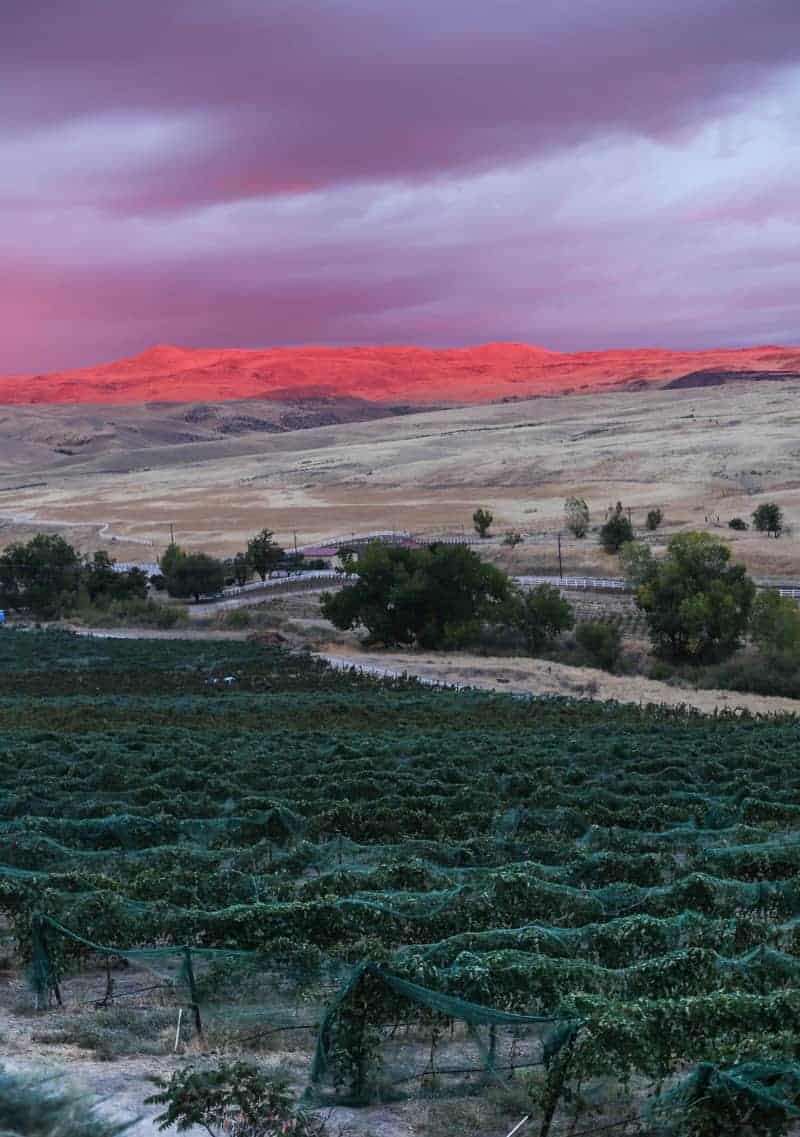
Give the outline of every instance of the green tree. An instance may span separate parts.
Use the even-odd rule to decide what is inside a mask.
[[[624,576],[630,585],[637,588],[646,582],[657,570],[657,564],[649,546],[643,543],[630,541],[622,545],[619,551],[619,558],[620,568]]]
[[[250,575],[250,562],[246,553],[242,552],[237,552],[231,560],[231,571],[233,579],[237,585],[242,586],[247,583]]]
[[[81,578],[91,603],[102,607],[113,602],[134,599],[144,600],[147,596],[148,579],[146,574],[138,568],[133,568],[126,571],[119,571],[115,568],[116,562],[105,550],[98,550],[83,564]]]
[[[656,508],[649,510],[646,517],[646,527],[649,531],[654,532],[659,528],[663,521],[663,512],[658,506]]]
[[[511,623],[521,631],[525,638],[527,649],[532,653],[539,652],[553,643],[560,633],[574,627],[574,619],[571,607],[558,588],[549,584],[541,584],[536,587],[519,593],[512,598],[510,607]]]
[[[600,530],[600,541],[605,551],[609,553],[617,553],[624,544],[633,541],[634,535],[632,526],[628,517],[623,513],[621,504],[617,503],[616,508]]]
[[[783,529],[783,515],[779,506],[775,503],[762,503],[752,514],[753,524],[757,531],[764,532],[769,536],[779,537]]]
[[[224,585],[225,570],[223,562],[204,553],[184,554],[176,560],[169,573],[165,573],[166,587],[170,595],[177,598],[194,597],[195,601],[199,601],[201,596],[216,595],[221,591]]]
[[[58,535],[38,534],[26,543],[15,543],[8,547],[0,558],[0,596],[3,606],[11,609],[28,610],[37,617],[54,618],[71,609],[77,601],[81,580],[81,562],[76,550]]]
[[[523,541],[522,533],[514,530],[510,530],[504,535],[502,544],[514,548]]]
[[[265,528],[248,541],[246,554],[248,563],[264,582],[268,575],[285,557],[284,549],[273,539],[273,532]]]
[[[565,521],[567,529],[577,538],[584,538],[589,529],[590,515],[588,506],[584,499],[573,497],[565,500]]]
[[[162,575],[166,578],[174,572],[182,558],[186,555],[184,551],[180,546],[173,542],[167,548],[159,561],[159,565]]]
[[[478,507],[474,512],[472,518],[475,531],[482,538],[488,537],[490,528],[494,519],[491,511],[482,507]]]
[[[325,593],[320,601],[323,614],[339,629],[366,628],[369,641],[392,645],[418,644],[428,648],[451,646],[475,633],[483,622],[498,622],[513,591],[509,579],[501,570],[486,564],[465,545],[434,545],[424,550],[410,549],[375,542],[362,551],[357,563],[353,558],[345,559],[345,569],[357,579],[334,593]]]
[[[737,531],[745,531],[749,528],[747,523],[743,518],[735,517],[728,520],[728,527]]]
[[[762,590],[757,596],[753,604],[750,622],[750,630],[753,639],[764,654],[773,657],[782,657],[788,660],[797,659],[800,663],[800,609],[790,597],[783,597],[777,590]]]
[[[586,621],[578,624],[575,633],[576,641],[593,663],[603,669],[611,671],[617,666],[621,652],[621,637],[618,625],[603,621]]]
[[[706,532],[677,534],[669,542],[666,556],[661,561],[653,561],[649,574],[637,590],[636,602],[647,618],[651,640],[657,653],[670,659],[703,662],[718,660],[731,654],[739,644],[748,624],[756,588],[742,565],[730,565],[730,548]]]

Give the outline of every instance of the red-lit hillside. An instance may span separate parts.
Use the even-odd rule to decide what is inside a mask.
[[[471,348],[435,350],[412,347],[286,348],[265,350],[199,349],[157,346],[133,358],[74,371],[0,379],[0,404],[63,403],[138,403],[155,400],[172,401],[225,400],[255,397],[282,399],[329,396],[353,396],[374,401],[398,403],[477,402],[570,390],[598,390],[632,382],[659,383],[704,370],[800,373],[800,348],[767,347],[699,352],[676,352],[656,349],[603,351],[565,354],[523,344],[489,344]]]

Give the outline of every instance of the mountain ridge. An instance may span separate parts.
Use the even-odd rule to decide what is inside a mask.
[[[0,405],[139,403],[155,401],[192,402],[200,400],[356,398],[379,403],[409,401],[416,404],[479,403],[540,395],[657,386],[702,371],[800,374],[800,347],[774,345],[695,351],[643,348],[563,353],[535,345],[495,342],[470,347],[435,349],[407,345],[335,347],[286,347],[262,349],[192,348],[159,343],[134,356],[84,368],[24,376],[0,377]]]

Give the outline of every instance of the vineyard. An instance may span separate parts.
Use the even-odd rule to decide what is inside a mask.
[[[413,1096],[469,1099],[496,1087],[525,1086],[539,1132],[640,1131],[641,1119],[666,1131],[686,1117],[702,1133],[787,1131],[800,1109],[800,723],[774,720],[426,688],[409,680],[375,680],[255,642],[90,640],[59,632],[0,633],[0,917],[7,950],[27,972],[39,1040],[56,1042],[81,1030],[95,1049],[124,1017],[132,1045],[150,1053],[281,1050],[313,1103],[401,1102]]]

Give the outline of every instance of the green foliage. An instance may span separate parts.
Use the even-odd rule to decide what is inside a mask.
[[[737,531],[745,531],[748,529],[748,525],[746,521],[739,517],[734,517],[729,520],[727,524],[730,529]]]
[[[504,535],[502,544],[513,548],[522,542],[523,538],[521,533],[515,530],[510,530]]]
[[[265,528],[248,541],[246,555],[247,562],[258,575],[265,581],[270,572],[284,559],[285,555],[284,549],[275,541],[273,532]]]
[[[600,542],[604,550],[608,553],[616,553],[627,543],[632,542],[634,538],[633,528],[629,519],[624,513],[621,503],[617,503],[616,508],[600,529]]]
[[[524,636],[527,649],[532,653],[541,651],[553,643],[561,633],[574,627],[574,619],[571,607],[556,586],[545,583],[516,594],[511,600],[509,622],[521,631]]]
[[[131,1123],[119,1123],[98,1115],[93,1102],[87,1102],[86,1096],[65,1090],[61,1079],[39,1077],[33,1078],[0,1069],[0,1131],[4,1137],[117,1137],[128,1129]]]
[[[178,598],[194,597],[195,601],[199,601],[201,597],[217,595],[224,586],[224,567],[221,561],[204,553],[183,553],[170,562],[169,570],[164,572],[167,590],[171,596]]]
[[[173,542],[167,548],[159,561],[159,565],[162,575],[165,579],[175,573],[186,554],[180,546]]]
[[[488,537],[490,529],[494,519],[490,510],[479,506],[474,512],[472,518],[475,531],[482,538]]]
[[[653,645],[658,653],[670,659],[702,662],[722,659],[734,651],[747,627],[756,588],[742,565],[730,565],[730,550],[726,544],[705,533],[677,534],[670,540],[666,557],[649,565],[646,577],[636,593],[637,605],[645,612]]]
[[[224,620],[226,627],[233,629],[243,629],[250,626],[252,621],[250,612],[246,609],[234,609],[227,613]]]
[[[646,517],[646,527],[649,531],[654,532],[659,528],[663,521],[663,511],[658,506],[656,508],[649,510]]]
[[[763,653],[770,656],[782,657],[800,667],[800,609],[792,598],[781,596],[779,592],[774,590],[761,590],[753,604],[750,622],[751,635]]]
[[[239,586],[245,585],[249,580],[251,568],[251,564],[246,553],[238,552],[230,560],[226,562],[226,568],[230,575],[231,582]]]
[[[779,537],[783,529],[783,515],[779,506],[775,503],[762,503],[752,514],[753,524],[757,531],[764,532],[769,536]]]
[[[577,538],[583,538],[589,530],[590,514],[588,506],[584,499],[573,497],[566,499],[564,508],[566,527]]]
[[[0,557],[0,603],[8,609],[29,610],[38,617],[53,618],[72,608],[77,601],[81,580],[81,563],[77,553],[61,536],[38,534],[26,543],[11,544]]]
[[[334,594],[324,593],[321,602],[322,614],[341,630],[362,626],[367,629],[370,641],[391,645],[417,644],[426,648],[438,648],[456,645],[473,635],[480,622],[502,620],[505,605],[511,594],[510,582],[502,571],[485,563],[465,545],[436,545],[424,550],[407,549],[375,542],[365,550],[357,562],[347,561],[346,568],[358,578]]]
[[[575,636],[577,643],[595,665],[609,671],[613,671],[618,664],[621,652],[621,635],[617,625],[600,621],[584,621],[577,625]]]
[[[628,583],[637,589],[657,574],[657,564],[649,546],[640,542],[629,541],[622,545],[619,552],[619,558],[620,568]]]
[[[273,1081],[262,1071],[249,1063],[239,1061],[206,1068],[188,1066],[174,1073],[169,1080],[155,1079],[161,1090],[147,1099],[147,1103],[166,1106],[156,1119],[162,1131],[174,1125],[180,1133],[198,1125],[206,1130],[212,1137],[223,1137],[223,1133],[238,1137],[320,1137],[325,1131],[322,1122],[296,1107],[293,1096],[285,1081]]]

